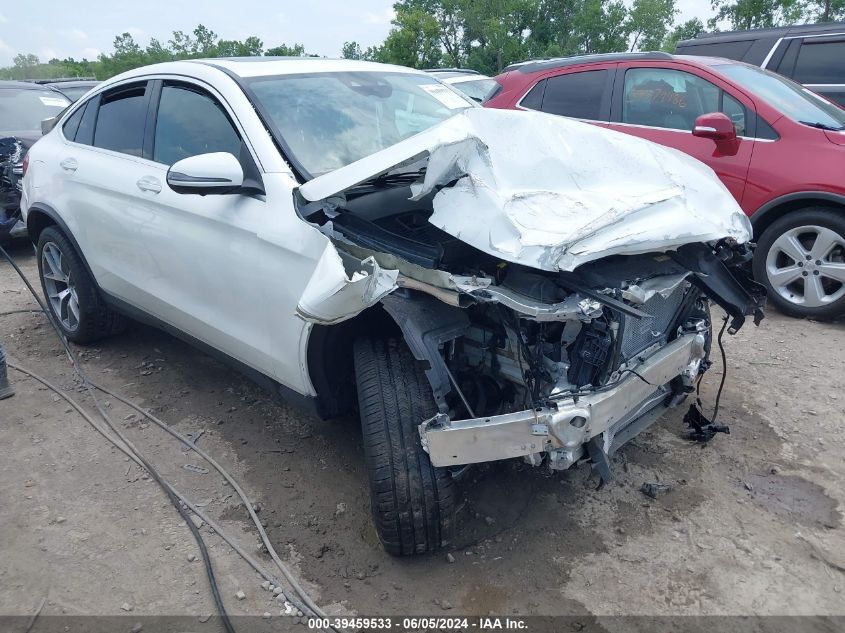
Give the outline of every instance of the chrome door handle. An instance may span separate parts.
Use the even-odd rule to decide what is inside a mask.
[[[75,158],[66,158],[60,162],[60,167],[64,170],[71,173],[76,171],[78,167],[78,164]]]
[[[159,193],[161,190],[161,185],[160,181],[156,178],[151,176],[144,176],[137,181],[137,185],[140,190],[155,193]]]

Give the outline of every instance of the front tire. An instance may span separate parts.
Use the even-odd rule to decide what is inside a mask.
[[[845,314],[845,215],[826,207],[808,207],[790,213],[771,224],[761,235],[756,248],[753,265],[755,278],[766,286],[769,299],[781,312],[794,317],[828,320]]]
[[[104,303],[94,280],[88,272],[70,240],[55,225],[44,229],[39,236],[37,251],[39,275],[48,310],[67,339],[76,343],[88,343],[120,331],[125,325],[124,319]]]
[[[423,421],[433,416],[437,411],[430,385],[421,366],[401,339],[378,339],[362,338],[354,342],[354,361],[365,456],[369,476],[372,513],[379,539],[388,553],[397,556],[430,552],[450,544],[454,530],[457,487],[447,469],[434,468],[422,447],[417,426]]]

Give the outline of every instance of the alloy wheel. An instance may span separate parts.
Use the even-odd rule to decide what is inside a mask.
[[[845,237],[830,229],[821,226],[810,225],[792,228],[786,231],[776,239],[767,253],[766,264],[766,273],[773,290],[789,302],[809,308],[823,307],[845,296]]]
[[[47,242],[42,249],[42,269],[43,281],[47,296],[54,315],[61,323],[64,328],[73,333],[79,326],[80,313],[78,297],[74,282],[59,246],[52,242]]]

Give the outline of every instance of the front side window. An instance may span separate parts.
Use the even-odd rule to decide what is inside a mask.
[[[102,94],[94,132],[93,146],[136,156],[142,156],[144,131],[147,111],[146,84],[135,84]]]
[[[792,76],[795,81],[806,84],[845,84],[845,40],[839,41],[817,43],[811,38],[803,42],[797,57],[794,71]]]
[[[297,74],[254,78],[247,81],[258,103],[270,119],[297,162],[311,177],[327,173],[384,149],[429,128],[472,106],[473,102],[427,75],[368,71]]]
[[[35,132],[40,134],[42,120],[58,116],[71,102],[61,94],[52,90],[8,88],[0,88],[0,136],[12,136],[16,133]]]
[[[601,120],[602,101],[607,88],[609,70],[604,69],[572,73],[553,77],[547,80],[542,102],[541,110],[548,113],[582,119],[595,120]]]
[[[171,165],[184,158],[201,154],[215,152],[227,152],[239,157],[241,141],[239,136],[220,104],[209,95],[199,89],[185,85],[165,85],[162,89],[156,124],[153,152],[153,160],[167,165]]]
[[[650,68],[637,68],[626,71],[623,94],[622,122],[653,127],[691,131],[698,115],[720,111],[720,97],[721,89],[708,81],[689,73],[670,69]]]

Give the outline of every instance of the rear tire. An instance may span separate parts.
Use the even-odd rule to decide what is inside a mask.
[[[77,343],[88,343],[116,333],[125,328],[125,319],[108,307],[102,299],[95,283],[69,239],[55,226],[49,226],[40,233],[37,248],[39,275],[47,307],[52,317],[68,340]]]
[[[769,301],[783,313],[794,317],[828,320],[845,314],[845,213],[821,206],[803,208],[790,213],[774,222],[763,232],[758,241],[753,263],[754,277],[767,287]]]
[[[457,487],[447,469],[433,467],[421,444],[418,429],[418,424],[438,413],[430,386],[421,366],[401,339],[377,339],[363,338],[354,342],[354,359],[359,407],[362,426],[365,457],[369,476],[372,513],[379,539],[388,553],[397,556],[432,552],[451,543],[454,530]]]

